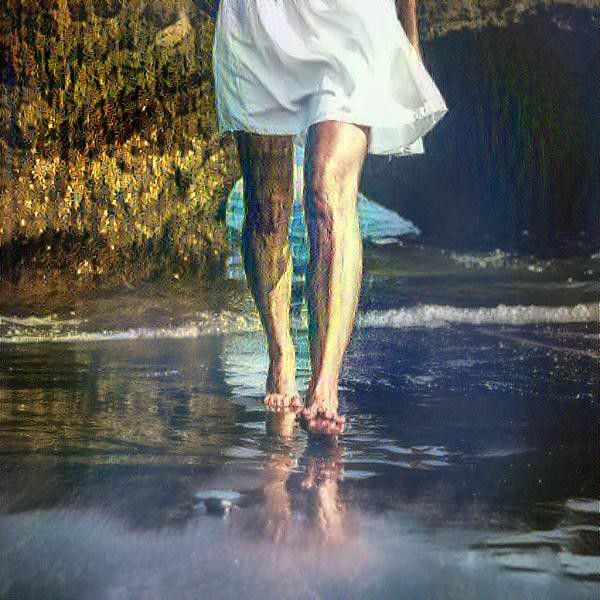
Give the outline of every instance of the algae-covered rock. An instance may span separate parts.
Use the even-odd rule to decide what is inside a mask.
[[[0,83],[0,243],[3,249],[2,276],[15,278],[32,266],[23,248],[35,249],[55,240],[70,244],[79,256],[82,252],[93,268],[81,272],[101,276],[121,261],[106,257],[134,252],[200,267],[209,257],[224,252],[224,224],[218,219],[220,201],[235,179],[237,166],[231,139],[217,136],[212,85],[212,52],[213,22],[190,0],[162,0],[122,2],[115,0],[6,0],[0,22],[0,47],[4,60],[3,77]]]

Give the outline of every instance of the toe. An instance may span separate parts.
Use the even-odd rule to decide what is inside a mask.
[[[321,433],[327,431],[328,427],[328,422],[321,418],[318,418],[314,420],[314,430]]]
[[[326,427],[322,420],[318,419],[311,421],[311,425],[310,427],[312,431],[318,433],[322,433]]]

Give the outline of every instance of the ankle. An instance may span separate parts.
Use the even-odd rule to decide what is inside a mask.
[[[272,365],[295,365],[295,352],[292,344],[287,348],[269,352],[269,360]]]
[[[310,380],[308,387],[308,393],[317,397],[323,397],[327,398],[332,397],[337,397],[338,393],[338,377],[321,374],[316,381]]]
[[[307,404],[311,404],[315,403],[319,405],[330,405],[334,404],[337,405],[338,399],[338,392],[336,386],[327,386],[320,385],[313,387],[309,386],[306,397]]]

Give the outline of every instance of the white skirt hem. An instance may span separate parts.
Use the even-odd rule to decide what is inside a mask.
[[[242,131],[260,134],[301,136],[303,144],[307,128],[316,123],[330,119],[370,127],[367,153],[392,156],[404,156],[424,153],[423,138],[448,111],[445,101],[395,16],[393,1],[380,0],[368,8],[357,0],[296,0],[287,4],[279,4],[272,0],[245,0],[242,5],[234,0],[221,0],[213,47],[217,124],[219,133]]]
[[[235,123],[230,120],[225,125],[219,120],[218,130],[220,135],[230,132],[241,131],[265,135],[279,135],[300,136],[302,144],[308,128],[317,123],[332,120],[364,126],[371,128],[369,145],[367,150],[369,154],[397,157],[424,153],[423,136],[430,130],[448,113],[448,107],[432,108],[425,105],[420,109],[414,112],[414,121],[397,123],[392,118],[383,126],[378,123],[373,123],[371,119],[353,115],[345,111],[318,113],[307,120],[304,125],[295,125],[288,127],[262,127],[258,124],[246,123]],[[396,140],[394,134],[397,127],[408,125],[421,132],[417,138]],[[384,140],[379,140],[378,129],[386,129]]]

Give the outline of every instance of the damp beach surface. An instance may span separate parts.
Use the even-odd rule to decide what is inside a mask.
[[[199,291],[195,283],[180,281],[53,304],[3,307],[0,328],[0,597],[170,598],[595,598],[599,575],[597,480],[598,350],[597,257],[543,260],[501,252],[458,254],[395,238],[366,244],[364,285],[357,324],[345,362],[341,384],[341,411],[348,417],[348,431],[333,444],[313,440],[283,417],[269,415],[260,404],[267,364],[264,338],[249,298],[232,265],[232,278]],[[305,311],[298,288],[294,296],[294,332],[299,354],[299,385],[304,388],[308,374]]]

